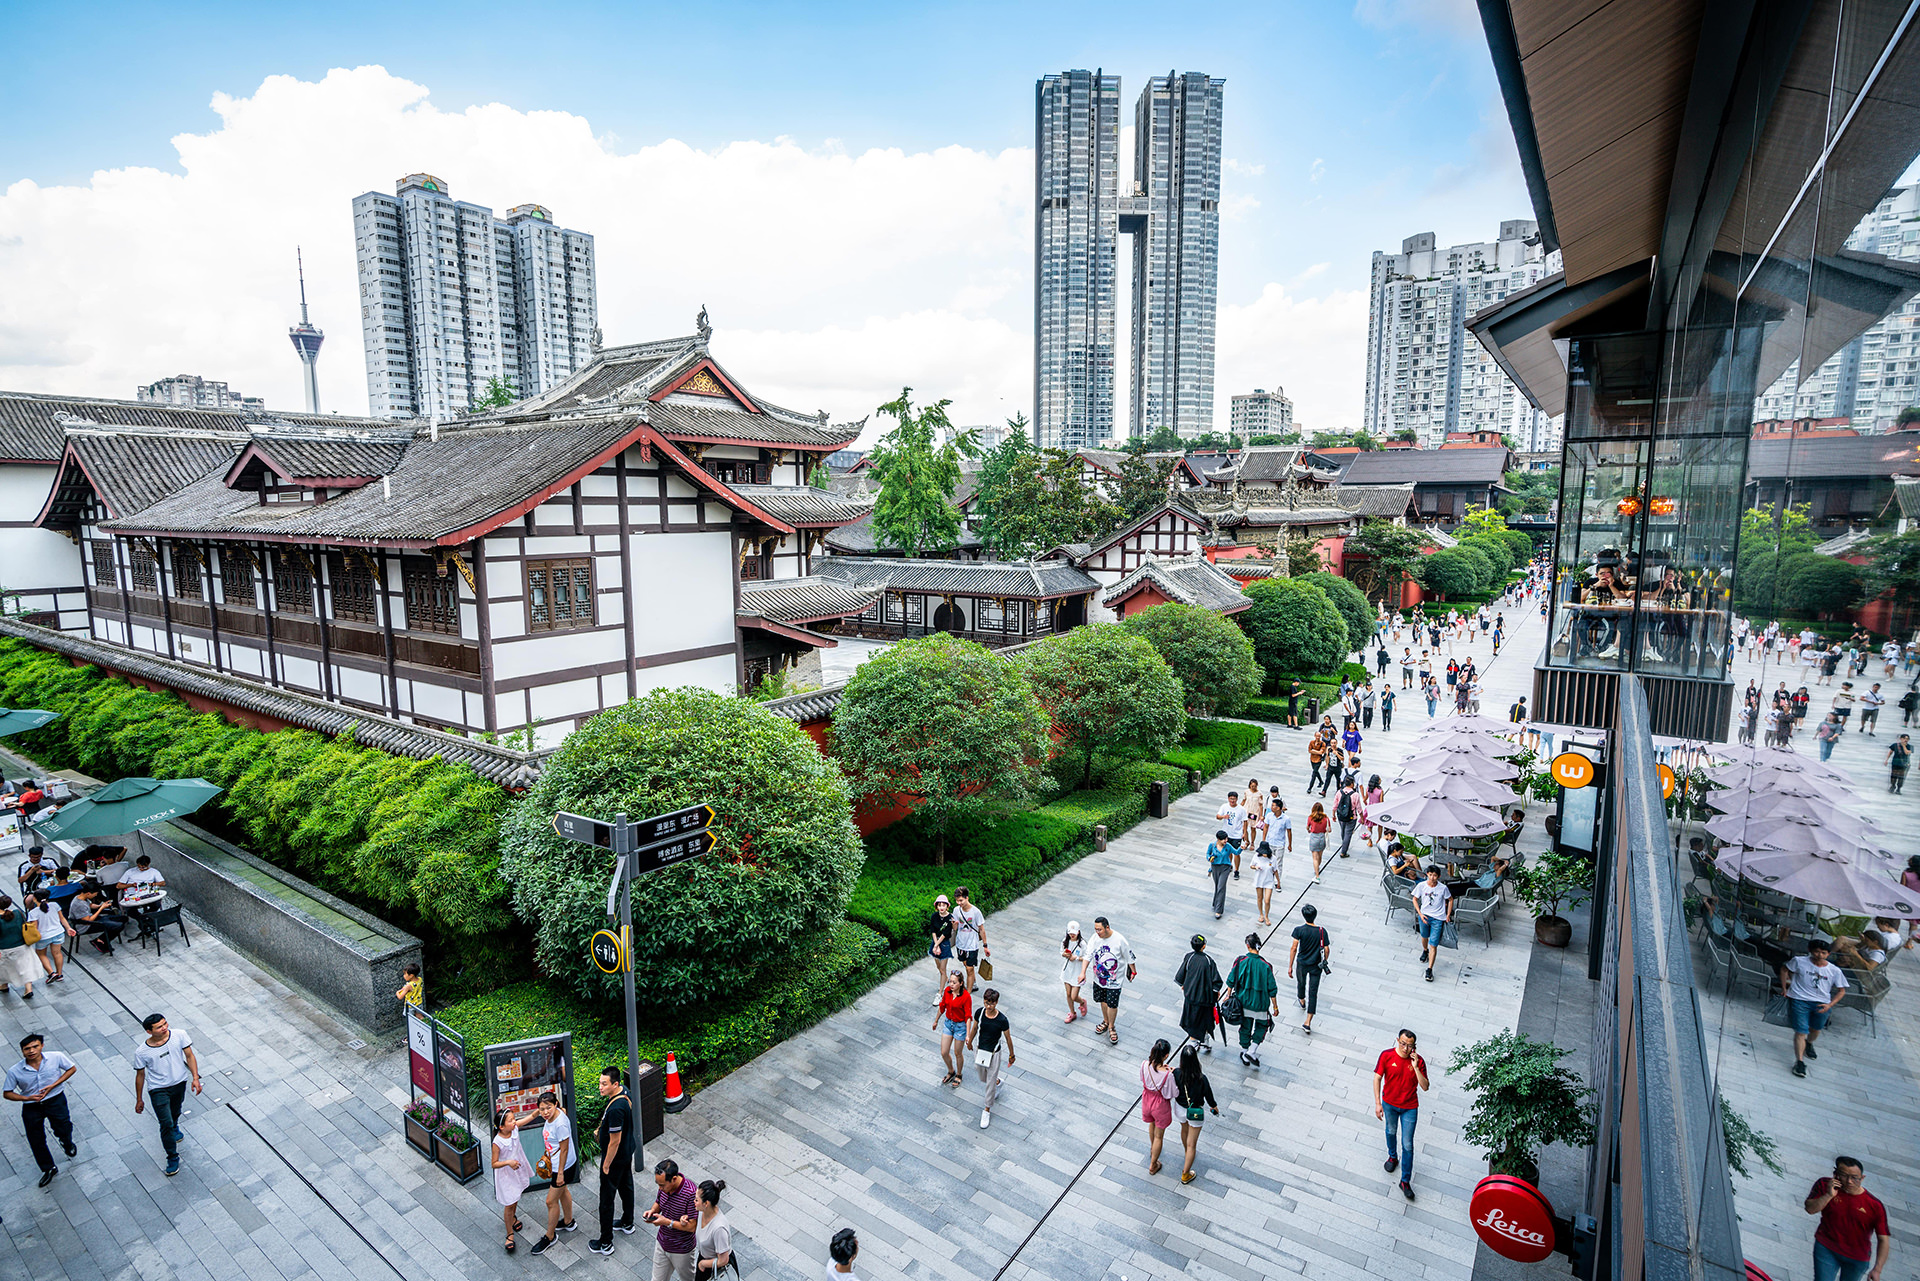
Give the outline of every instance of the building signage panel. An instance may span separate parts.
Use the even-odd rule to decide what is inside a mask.
[[[1476,1233],[1489,1248],[1507,1259],[1525,1263],[1541,1262],[1555,1252],[1555,1230],[1550,1202],[1531,1184],[1512,1176],[1490,1175],[1479,1182],[1471,1198],[1469,1212]]]

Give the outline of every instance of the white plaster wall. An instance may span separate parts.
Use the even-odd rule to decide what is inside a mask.
[[[496,636],[493,661],[496,680],[507,679],[606,663],[624,662],[624,636],[619,628],[586,632],[545,632],[503,641]]]
[[[618,477],[611,475],[590,474],[582,479],[581,488],[583,496],[613,498],[618,495]]]
[[[403,688],[411,691],[411,712],[438,720],[464,724],[463,699],[460,691],[416,680],[403,683]]]
[[[590,678],[565,682],[531,690],[531,700],[534,719],[542,723],[597,713],[597,681]]]
[[[631,561],[634,578],[633,596],[637,655],[645,655],[734,642],[735,635],[731,535],[726,529],[706,532],[632,535]],[[734,682],[732,660],[727,659],[728,683]]]
[[[643,696],[655,689],[672,688],[690,685],[703,687],[722,693],[732,693],[737,681],[733,655],[721,655],[712,658],[640,669],[638,673],[638,692]]]
[[[62,534],[42,529],[0,529],[0,589],[21,590],[42,587],[69,587],[83,584],[80,549]],[[53,465],[0,464],[0,522],[33,520],[40,513],[58,471]]]
[[[233,672],[258,678],[263,678],[265,673],[264,664],[265,654],[263,650],[251,646],[223,643],[222,649],[227,669]]]
[[[282,679],[285,684],[304,692],[316,694],[321,693],[320,666],[313,660],[287,655],[280,655]]]
[[[386,703],[386,694],[384,678],[378,674],[353,668],[334,666],[335,689],[344,697],[384,707]]]

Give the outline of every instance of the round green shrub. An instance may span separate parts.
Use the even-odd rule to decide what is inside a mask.
[[[1240,616],[1253,642],[1257,659],[1270,676],[1296,672],[1312,674],[1334,671],[1351,651],[1346,623],[1326,592],[1313,582],[1291,578],[1254,581],[1245,591],[1255,604]]]
[[[1347,580],[1326,570],[1297,577],[1297,581],[1309,583],[1323,590],[1340,614],[1346,626],[1348,651],[1356,650],[1365,645],[1376,629],[1376,612],[1363,591]]]
[[[634,820],[700,803],[712,805],[718,847],[706,856],[638,878],[633,887],[635,980],[655,1006],[684,1007],[743,994],[766,968],[819,945],[841,918],[864,858],[843,774],[798,726],[752,703],[692,687],[657,692],[595,717],[568,737],[502,824],[501,863],[519,917],[534,924],[535,957],[542,968],[586,997],[609,997],[620,991],[620,977],[601,974],[587,956],[590,934],[607,926],[606,901],[613,860],[605,850],[561,839],[551,826],[560,809],[608,820],[621,811]]]
[[[1125,619],[1122,625],[1150,643],[1180,679],[1185,690],[1189,709],[1201,715],[1236,715],[1246,706],[1247,700],[1259,692],[1262,675],[1250,637],[1229,618],[1211,609],[1173,602],[1146,609]]]

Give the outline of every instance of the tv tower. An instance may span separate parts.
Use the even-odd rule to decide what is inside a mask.
[[[301,308],[300,324],[289,328],[289,337],[304,367],[304,384],[307,412],[316,414],[320,412],[317,382],[317,358],[324,339],[323,332],[310,324],[304,289],[304,269],[300,249],[296,246],[296,258],[300,284]]]

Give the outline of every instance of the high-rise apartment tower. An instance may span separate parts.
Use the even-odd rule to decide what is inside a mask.
[[[1496,241],[1437,248],[1433,232],[1406,238],[1399,254],[1373,254],[1363,427],[1375,437],[1389,437],[1410,429],[1422,447],[1437,448],[1452,431],[1493,431],[1513,435],[1523,451],[1558,449],[1558,419],[1537,411],[1464,325],[1477,312],[1559,270],[1559,255],[1544,253],[1533,220],[1503,220]]]
[[[1041,77],[1036,88],[1035,440],[1044,446],[1070,449],[1099,444],[1114,436],[1114,370],[1118,236],[1134,236],[1134,311],[1130,366],[1131,434],[1144,436],[1165,425],[1190,436],[1211,430],[1216,307],[1222,81],[1197,72],[1153,77],[1136,104],[1135,176],[1123,189],[1119,179],[1120,77],[1082,70]]]
[[[412,174],[397,182],[395,197],[369,191],[353,201],[371,414],[378,416],[448,416],[465,412],[497,376],[522,397],[545,391],[590,361],[597,322],[593,236],[555,227],[549,210],[537,205],[517,205],[501,220],[486,207],[452,200],[444,183],[430,174]]]

